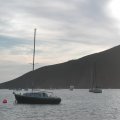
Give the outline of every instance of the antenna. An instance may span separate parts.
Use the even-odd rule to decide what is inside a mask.
[[[37,29],[35,27],[34,32],[34,43],[33,56],[33,72],[34,70],[34,66],[35,62],[34,64],[35,60],[35,45],[36,35],[36,31]]]

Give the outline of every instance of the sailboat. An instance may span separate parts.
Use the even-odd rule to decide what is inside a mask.
[[[96,72],[96,63],[95,61],[93,67],[95,68],[91,71],[94,73],[91,75],[93,76],[92,79],[93,77],[92,81],[92,85],[90,89],[89,88],[89,92],[98,93],[102,93],[102,89],[100,89],[97,85]],[[95,88],[94,86],[95,83]]]
[[[60,104],[61,100],[61,98],[56,96],[53,96],[55,95],[51,92],[42,91],[38,92],[33,92],[33,89],[32,92],[22,93],[24,94],[18,94],[14,92],[13,93],[17,102],[17,103],[24,104]],[[33,58],[33,70],[34,72],[34,68],[35,56],[35,43],[36,33],[36,29],[34,29],[34,43]]]

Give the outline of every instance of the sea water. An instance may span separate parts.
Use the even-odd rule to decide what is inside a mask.
[[[51,91],[56,95],[62,98],[61,104],[57,105],[34,105],[26,104],[28,105],[22,104],[17,104],[16,105],[14,95],[11,93],[14,91],[10,90],[0,90],[0,120],[115,120],[120,120],[120,90],[118,89],[107,89],[103,90],[103,93],[94,93],[88,92],[88,89],[75,89],[72,91],[71,91],[68,89],[61,89],[57,90],[48,90],[46,91]],[[7,99],[8,102],[6,104],[2,103],[3,99]]]

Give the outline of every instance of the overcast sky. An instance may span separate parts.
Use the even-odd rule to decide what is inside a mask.
[[[80,58],[87,55],[105,50],[120,44],[120,4],[119,0],[0,0],[0,82],[8,81],[21,75],[27,72],[32,70],[32,64],[33,38],[34,28],[37,28],[36,41],[36,68],[39,68],[41,66],[59,63],[74,59]]]

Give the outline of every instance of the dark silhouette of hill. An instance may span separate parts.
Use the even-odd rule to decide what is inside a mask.
[[[120,46],[116,46],[116,47],[110,49],[102,52],[86,56],[82,58],[76,60],[72,60],[64,63],[58,64],[42,67],[33,71],[27,73],[13,80],[0,84],[0,88],[7,88],[11,89],[18,88],[62,88],[69,88],[70,85],[74,85],[76,89],[77,88],[89,88],[91,84],[93,79],[94,63],[96,63],[96,81],[97,82],[93,83],[102,88],[120,88]]]

